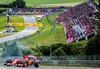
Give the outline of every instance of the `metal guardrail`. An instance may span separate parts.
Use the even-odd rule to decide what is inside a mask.
[[[100,60],[57,60],[45,59],[41,60],[40,59],[41,57],[42,56],[37,56],[37,60],[40,60],[40,61],[40,64],[44,64],[53,65],[67,65],[80,66],[100,66]],[[21,58],[21,56],[16,56],[14,57],[8,57],[0,58],[0,62],[4,62],[8,59],[12,59],[13,60],[17,58]],[[48,58],[50,56],[45,57],[47,56],[43,56],[42,58]],[[51,55],[51,57],[52,57],[52,56]]]
[[[100,66],[100,60],[47,60],[45,61],[41,61],[40,64],[49,64],[56,65],[54,64],[61,65],[67,65],[80,66]]]

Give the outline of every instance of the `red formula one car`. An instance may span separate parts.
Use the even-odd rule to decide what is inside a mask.
[[[14,66],[25,67],[34,65],[35,67],[39,67],[38,62],[35,61],[37,60],[36,56],[23,56],[23,57],[19,59],[17,58],[14,60],[10,60],[12,59],[6,60],[7,61],[3,64],[9,66]]]

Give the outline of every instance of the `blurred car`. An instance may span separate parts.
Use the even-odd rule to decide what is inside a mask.
[[[2,33],[9,33],[14,31],[14,29],[12,28],[8,28],[7,30],[3,30]]]
[[[36,56],[24,56],[21,58],[17,58],[14,60],[9,59],[5,61],[7,62],[4,63],[4,65],[8,66],[12,66],[25,67],[34,65],[35,67],[39,67],[38,62],[36,62],[37,58]]]

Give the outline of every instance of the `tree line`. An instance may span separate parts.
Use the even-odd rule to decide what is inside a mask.
[[[0,8],[0,13],[4,12],[5,11],[7,10],[3,8]]]
[[[29,48],[28,52],[30,49],[30,54],[38,55],[49,56],[49,55],[56,56],[63,56],[67,55],[65,56],[76,55],[100,55],[100,11],[95,14],[98,18],[99,20],[96,21],[97,28],[96,31],[97,34],[96,34],[91,38],[87,41],[78,42],[69,44],[64,44],[60,43],[56,44],[53,44],[49,46],[41,45],[43,46],[36,46],[35,48],[33,47]]]
[[[0,7],[6,7],[4,8],[10,7],[11,9],[11,7],[24,8],[26,7],[26,2],[23,0],[16,0],[11,3],[6,2],[8,3],[6,4],[0,4]],[[98,8],[100,8],[100,0],[96,0],[98,1]],[[91,0],[93,1],[95,0]]]
[[[0,7],[6,8],[10,8],[14,7],[19,8],[25,8],[26,6],[26,4],[24,0],[16,0],[11,3],[8,3],[8,2],[5,4],[0,4]]]
[[[64,56],[79,55],[100,55],[100,21],[97,21],[98,29],[97,30],[97,34],[93,37],[91,38],[87,41],[82,41],[74,43],[68,44],[64,44],[60,43],[54,44],[47,46],[48,45],[37,46],[33,47],[35,46],[31,47],[25,47],[19,48],[18,44],[14,41],[11,45],[8,44],[10,43],[9,41],[7,45],[7,43],[5,43],[5,47],[3,46],[4,47],[3,50],[3,56],[6,56],[8,50],[8,52],[9,56],[13,56],[26,55],[30,55],[45,56],[51,56],[49,55],[54,56]]]
[[[87,41],[80,42],[76,43],[67,44],[57,43],[59,44],[54,44],[47,46],[45,45],[33,47],[25,48],[21,48],[17,47],[17,46],[16,42],[12,43],[13,44],[8,46],[11,46],[8,48],[10,49],[5,48],[7,47],[7,45],[5,42],[5,47],[3,49],[3,53],[4,55],[2,56],[6,56],[6,52],[8,51],[13,53],[8,54],[11,56],[15,55],[13,56],[24,55],[33,55],[42,56],[40,55],[45,56],[50,56],[48,55],[57,56],[63,56],[78,55],[100,55],[100,11],[95,15],[98,16],[99,20],[96,22],[98,27],[97,32],[97,34],[93,37],[91,38]],[[11,49],[13,50],[8,50]]]

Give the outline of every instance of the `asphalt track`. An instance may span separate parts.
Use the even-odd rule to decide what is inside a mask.
[[[63,66],[65,67],[61,66],[41,66],[37,68],[33,67],[35,66],[23,67],[15,67],[9,66],[11,67],[4,66],[0,66],[0,69],[100,69],[100,68],[96,68],[88,67],[67,67]]]
[[[6,37],[0,38],[0,43],[5,42],[12,40],[18,39],[29,35],[37,31],[38,27],[36,26],[26,26],[24,30],[18,33],[16,33],[12,35]],[[22,15],[24,16],[20,16],[24,18],[24,21],[26,24],[31,23],[36,24],[35,18],[31,15]]]

